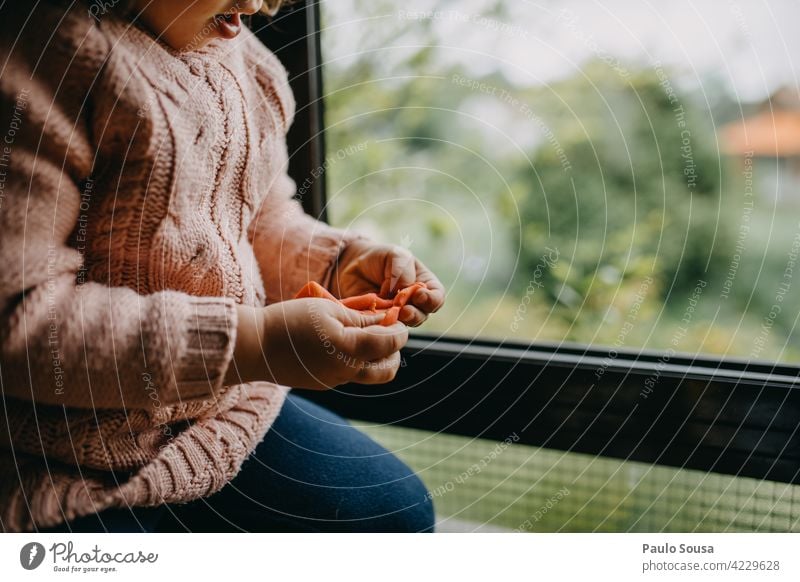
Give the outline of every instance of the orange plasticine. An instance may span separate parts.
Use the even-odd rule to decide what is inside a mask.
[[[338,301],[337,298],[321,285],[315,281],[310,281],[296,294],[295,298],[305,298],[309,297],[316,298],[324,298]]]
[[[340,301],[347,307],[359,310],[369,310],[374,311],[377,309],[388,309],[394,304],[392,300],[379,297],[376,293],[368,293],[363,295],[346,298]]]
[[[368,293],[339,300],[317,282],[310,281],[296,294],[295,298],[322,298],[336,301],[349,308],[361,311],[368,311],[372,313],[385,313],[384,317],[380,324],[384,326],[390,326],[398,321],[400,312],[417,290],[426,287],[425,282],[417,282],[397,292],[393,299],[384,298],[375,293]]]

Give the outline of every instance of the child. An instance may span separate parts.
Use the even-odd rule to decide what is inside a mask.
[[[0,375],[3,408],[0,424],[0,523],[4,531],[220,531],[431,531],[432,509],[425,487],[405,465],[340,418],[288,392],[288,388],[326,389],[346,382],[381,383],[393,379],[408,331],[442,306],[445,292],[437,278],[407,251],[328,226],[302,213],[288,174],[285,135],[296,110],[284,68],[241,21],[262,8],[273,12],[281,2],[214,0],[138,0],[108,3],[49,0],[33,4],[8,2],[0,10],[2,54],[8,56],[0,79],[1,131],[6,130],[0,152],[0,258],[4,267],[0,296]],[[317,281],[341,298],[424,282],[393,326],[379,326],[382,315],[357,312],[325,299],[292,299],[307,281]]]

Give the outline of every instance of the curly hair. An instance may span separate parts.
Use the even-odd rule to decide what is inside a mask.
[[[270,16],[273,16],[285,5],[292,3],[295,0],[264,0],[261,12]]]

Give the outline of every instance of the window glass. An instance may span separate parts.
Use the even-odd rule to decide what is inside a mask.
[[[359,423],[359,427],[407,462],[426,484],[437,514],[437,531],[594,532],[781,532],[800,531],[800,486],[539,448],[518,444],[516,432],[498,442],[423,431]]]
[[[796,330],[800,299],[800,103],[794,56],[800,53],[800,4],[792,0],[704,2],[456,0],[393,2],[386,0],[340,0],[322,3],[327,159],[318,174],[328,180],[329,215],[334,225],[363,231],[381,241],[406,246],[437,273],[449,291],[446,306],[426,323],[425,330],[458,335],[588,343],[608,346],[711,353],[756,359],[796,361],[800,351]]]

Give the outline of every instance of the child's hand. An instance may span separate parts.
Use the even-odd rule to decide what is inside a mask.
[[[407,305],[400,311],[400,321],[410,326],[417,326],[424,322],[430,314],[441,308],[445,299],[445,290],[438,278],[420,261],[403,247],[373,243],[367,239],[355,239],[345,248],[332,275],[330,291],[338,298],[349,297],[377,291],[381,297],[392,297],[396,291],[419,281],[424,282],[427,288],[417,290]]]
[[[232,363],[226,376],[226,384],[262,380],[298,388],[327,389],[349,382],[365,384],[377,384],[392,381],[400,365],[400,350],[408,340],[408,329],[402,322],[389,326],[379,325],[384,315],[359,312],[327,299],[306,298],[277,303],[264,308],[238,307],[237,339],[234,354],[235,367]]]

